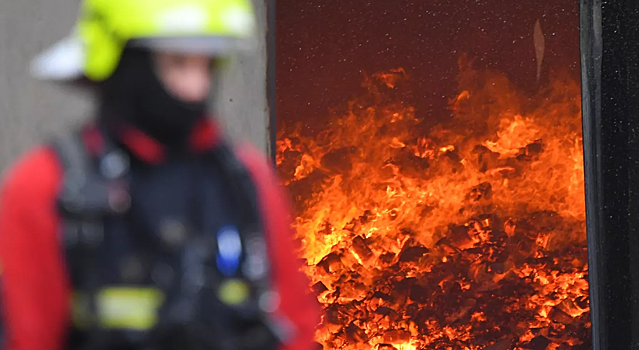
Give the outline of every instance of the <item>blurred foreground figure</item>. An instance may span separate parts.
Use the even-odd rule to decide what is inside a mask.
[[[249,148],[232,144],[224,138],[214,120],[206,117],[207,105],[219,69],[231,55],[251,48],[254,25],[253,9],[247,0],[85,0],[74,33],[35,60],[32,67],[35,77],[83,86],[96,92],[100,104],[91,123],[68,135],[33,150],[14,165],[3,184],[0,200],[0,256],[3,272],[2,293],[6,348],[12,350],[99,349],[259,350],[311,348],[319,308],[307,291],[307,280],[299,270],[284,200],[266,160]]]

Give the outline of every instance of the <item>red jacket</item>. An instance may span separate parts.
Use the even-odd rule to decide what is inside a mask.
[[[62,178],[61,168],[53,151],[47,147],[41,146],[30,152],[15,164],[6,177],[0,193],[0,260],[2,271],[2,299],[3,319],[8,339],[7,350],[56,350],[64,348],[66,333],[70,323],[70,286],[58,233],[60,221],[57,214],[55,202]],[[314,329],[319,321],[319,310],[317,302],[308,292],[308,280],[300,271],[300,264],[296,256],[285,197],[264,157],[250,147],[238,147],[237,154],[251,172],[258,188],[258,193],[264,213],[266,234],[268,239],[275,279],[274,284],[282,298],[281,310],[297,327],[297,336],[287,350],[307,350],[311,348],[314,336]],[[133,129],[123,135],[123,142],[141,158],[150,162],[160,162],[163,154],[161,146]],[[212,123],[206,123],[193,134],[192,145],[197,149],[209,147],[217,142],[217,130]],[[85,139],[89,147],[100,141],[96,133],[86,132]]]

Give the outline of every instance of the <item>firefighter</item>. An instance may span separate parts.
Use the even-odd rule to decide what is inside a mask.
[[[15,163],[5,176],[0,195],[0,261],[2,265],[2,313],[6,336],[5,347],[10,350],[100,349],[215,350],[310,349],[319,314],[315,298],[308,294],[308,281],[300,271],[284,197],[265,158],[249,147],[230,142],[207,112],[218,74],[229,58],[253,48],[254,15],[250,0],[84,0],[74,32],[33,61],[32,72],[37,78],[90,89],[99,101],[92,120],[72,132],[37,146]]]

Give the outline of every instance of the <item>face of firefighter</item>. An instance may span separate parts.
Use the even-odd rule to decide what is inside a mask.
[[[154,54],[157,75],[164,85],[166,90],[174,97],[188,103],[193,103],[202,102],[206,100],[211,89],[211,84],[214,65],[211,58],[206,56],[175,53],[163,51],[159,51]]]

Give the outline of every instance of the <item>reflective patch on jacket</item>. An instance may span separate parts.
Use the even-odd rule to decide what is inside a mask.
[[[96,321],[103,327],[107,329],[148,330],[158,322],[158,311],[164,300],[164,295],[159,289],[143,287],[108,287],[99,291],[96,296],[97,320],[91,320],[91,313],[89,299],[87,294],[77,292],[72,295],[72,309],[73,323],[79,328],[87,328]]]

